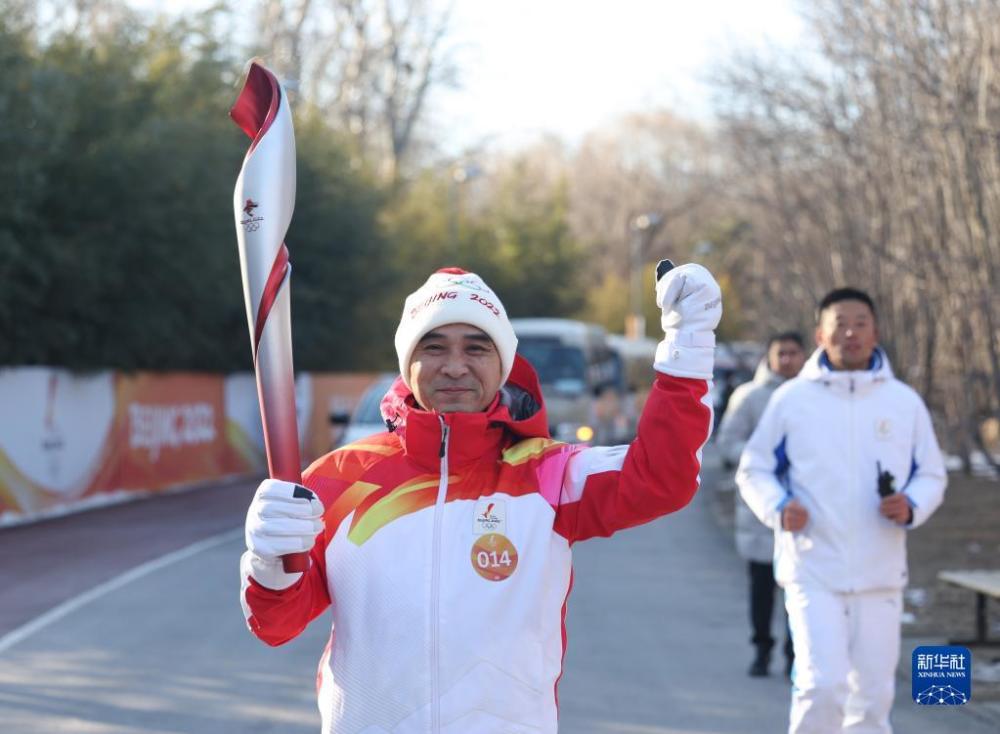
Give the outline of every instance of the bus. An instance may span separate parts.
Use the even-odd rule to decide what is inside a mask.
[[[519,341],[517,351],[530,362],[538,373],[549,419],[551,436],[559,440],[576,443],[616,443],[625,436],[620,419],[626,388],[622,359],[609,345],[607,333],[602,327],[580,321],[552,318],[522,318],[510,320]]]

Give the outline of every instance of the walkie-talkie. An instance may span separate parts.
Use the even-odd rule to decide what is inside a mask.
[[[675,267],[674,263],[669,259],[663,259],[658,262],[655,274],[655,279],[657,283],[664,275]]]
[[[878,478],[877,489],[878,495],[883,498],[890,496],[896,492],[894,484],[896,479],[891,472],[887,470],[883,471],[880,462],[877,461]]]

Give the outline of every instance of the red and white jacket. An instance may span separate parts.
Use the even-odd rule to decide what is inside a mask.
[[[311,567],[295,585],[277,592],[244,577],[243,600],[251,631],[268,644],[279,645],[295,637],[328,607],[332,607],[332,633],[318,673],[319,705],[326,734],[551,734],[557,731],[557,690],[566,644],[564,621],[572,581],[571,544],[635,526],[686,506],[698,488],[701,450],[709,435],[712,418],[707,381],[658,374],[641,417],[637,437],[629,446],[597,447],[564,444],[550,439],[538,379],[529,364],[518,356],[508,385],[533,397],[532,415],[513,415],[508,386],[485,412],[440,414],[416,408],[411,392],[398,379],[383,403],[383,412],[395,423],[395,430],[367,438],[326,455],[304,472],[303,483],[318,494],[325,508],[325,528],[311,552]]]

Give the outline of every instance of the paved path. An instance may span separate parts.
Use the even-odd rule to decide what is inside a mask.
[[[143,563],[241,524],[257,484],[257,480],[235,479],[199,489],[158,494],[146,498],[24,525],[0,528],[0,637],[68,599],[75,597]]]
[[[105,590],[46,626],[4,648],[0,637],[0,730],[6,734],[224,734],[248,733],[315,734],[318,730],[313,674],[327,631],[317,623],[295,642],[276,650],[265,647],[245,632],[238,601],[236,564],[242,545],[239,529],[233,528],[191,551],[139,566],[127,582],[96,587]],[[789,689],[783,678],[751,679],[744,674],[749,650],[745,620],[743,572],[729,541],[712,520],[706,495],[683,512],[608,540],[581,544],[576,550],[575,588],[569,604],[569,649],[561,689],[562,732],[566,734],[760,734],[785,730]],[[966,710],[917,708],[901,689],[894,714],[897,734],[985,734],[998,729],[972,718],[974,702]],[[87,546],[81,545],[64,563],[87,567]],[[48,544],[58,544],[58,522],[37,529],[51,534]],[[168,534],[167,527],[150,522],[146,531]],[[187,501],[206,508],[194,495]],[[163,548],[178,545],[159,538]],[[0,531],[0,551],[7,531]],[[243,509],[225,510],[239,516]]]
[[[324,633],[318,625],[278,652],[256,641],[245,629],[239,602],[236,563],[243,545],[238,533],[229,533],[229,539],[142,577],[96,600],[0,654],[0,730],[7,734],[225,734],[248,733],[317,734],[320,721],[314,704],[314,672]]]

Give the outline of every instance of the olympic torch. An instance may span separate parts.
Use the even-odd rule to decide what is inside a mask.
[[[284,239],[294,210],[296,169],[294,133],[287,95],[273,73],[255,61],[250,68],[244,85],[229,115],[251,139],[234,191],[234,211],[244,293],[269,472],[272,478],[301,484],[301,468],[297,427],[290,316],[290,262]],[[308,553],[298,553],[282,556],[284,570],[288,573],[307,570]]]

